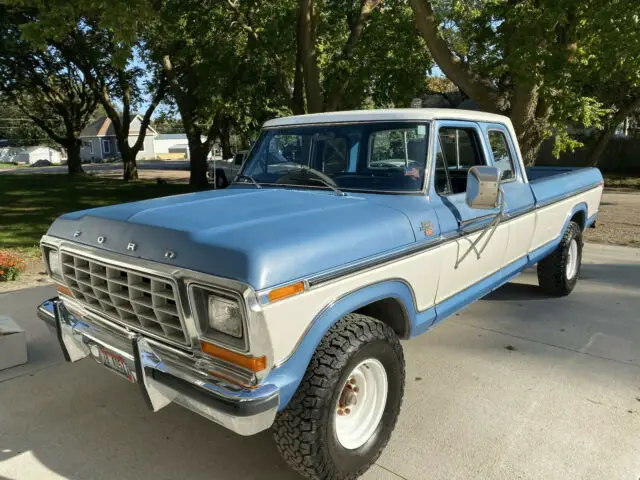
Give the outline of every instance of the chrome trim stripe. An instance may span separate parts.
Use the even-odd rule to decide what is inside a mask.
[[[581,194],[593,189],[603,186],[603,182],[599,182],[592,184],[561,195],[537,204],[537,209],[543,208],[554,203],[556,203],[566,199],[572,196]],[[535,180],[532,182],[535,183]]]

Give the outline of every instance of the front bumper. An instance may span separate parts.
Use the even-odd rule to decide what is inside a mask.
[[[171,403],[176,403],[241,435],[251,435],[269,428],[272,424],[279,406],[279,390],[275,385],[265,384],[251,390],[241,388],[211,375],[202,359],[143,336],[107,321],[87,312],[80,318],[72,314],[58,298],[52,298],[38,307],[38,316],[55,332],[66,360],[72,363],[91,355],[96,359],[100,358],[98,349],[102,348],[123,358],[128,372],[120,375],[139,385],[148,406],[155,412]]]

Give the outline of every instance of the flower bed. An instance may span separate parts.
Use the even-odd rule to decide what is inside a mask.
[[[20,257],[7,251],[0,251],[0,281],[11,281],[16,280],[25,269],[25,261]]]

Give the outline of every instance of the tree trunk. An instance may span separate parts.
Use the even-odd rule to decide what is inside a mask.
[[[220,139],[222,151],[222,158],[225,159],[232,158],[233,154],[230,141],[230,127],[229,120],[225,118],[222,120],[220,130]]]
[[[548,109],[547,104],[539,95],[539,85],[529,83],[525,80],[517,81],[514,89],[510,115],[517,137],[522,157],[526,166],[534,166],[538,151],[549,130],[548,119]]]
[[[300,0],[297,38],[299,52],[302,68],[308,113],[318,113],[324,111],[324,98],[320,82],[320,72],[317,60],[315,48],[315,16],[313,0]]]
[[[69,175],[75,175],[83,173],[80,154],[81,146],[81,142],[79,139],[75,139],[65,146],[67,153],[68,158],[67,161],[68,171]]]
[[[194,187],[201,190],[208,188],[207,171],[207,162],[208,150],[207,145],[202,143],[199,136],[188,135],[189,150],[190,156],[190,179],[189,184]]]
[[[607,146],[609,142],[614,136],[616,127],[612,127],[600,132],[599,133],[590,148],[587,156],[587,160],[588,164],[594,167],[598,166],[599,161]]]
[[[121,152],[124,166],[123,180],[126,181],[138,180],[138,173],[137,169],[136,156],[129,147],[124,149],[121,148]]]
[[[608,125],[604,130],[600,131],[595,141],[590,148],[587,158],[590,165],[597,166],[600,158],[604,152],[609,141],[613,138],[617,126],[637,110],[640,109],[640,94],[638,94],[634,100],[629,102],[626,106],[620,109],[606,125]]]

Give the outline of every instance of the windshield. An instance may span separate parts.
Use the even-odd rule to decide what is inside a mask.
[[[424,123],[387,122],[364,124],[322,125],[273,129],[264,131],[247,160],[242,174],[250,176],[261,185],[290,185],[323,188],[328,188],[327,181],[341,190],[353,190],[391,192],[415,192],[423,189],[428,141],[428,125]]]

